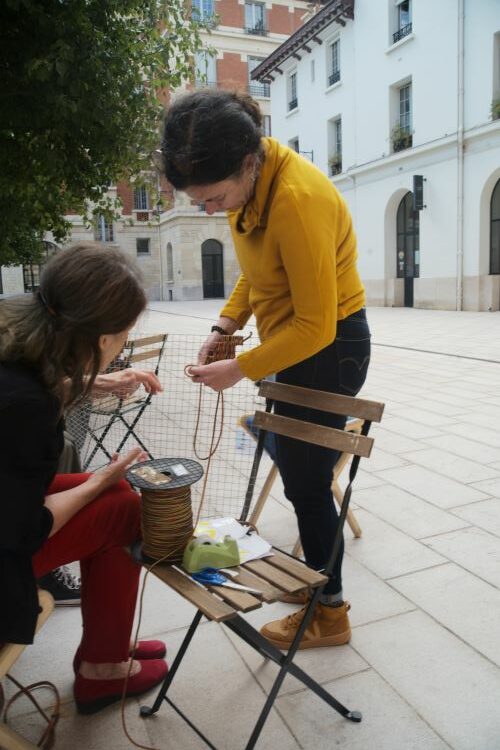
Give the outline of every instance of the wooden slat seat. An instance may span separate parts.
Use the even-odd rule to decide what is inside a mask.
[[[222,622],[236,616],[240,612],[247,612],[260,608],[263,602],[274,602],[285,593],[295,593],[302,590],[306,587],[315,588],[326,582],[326,576],[313,570],[300,561],[273,548],[273,554],[267,557],[247,562],[231,569],[237,577],[227,575],[228,581],[251,587],[263,592],[262,596],[222,586],[205,585],[193,580],[188,573],[175,566],[164,563],[154,566],[151,572],[203,612],[208,619],[218,622]]]

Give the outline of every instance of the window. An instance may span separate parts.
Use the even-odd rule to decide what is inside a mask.
[[[500,180],[498,180],[493,191],[491,201],[490,222],[490,274],[500,274]]]
[[[329,68],[328,85],[330,86],[336,83],[340,80],[340,42],[338,39],[332,43],[329,48],[329,56],[330,60],[329,64]]]
[[[150,255],[150,238],[136,238],[136,249],[137,255]]]
[[[197,86],[204,86],[215,87],[217,83],[217,67],[216,58],[206,51],[196,52],[195,61],[195,82]]]
[[[396,30],[393,34],[393,43],[395,43],[412,32],[411,11],[411,0],[396,0]]]
[[[104,242],[114,242],[114,229],[112,221],[110,221],[102,215],[97,215],[95,218],[95,227],[94,236],[97,241]]]
[[[167,283],[173,283],[174,279],[173,258],[173,253],[172,244],[168,241],[166,250],[167,250]]]
[[[265,58],[255,57],[248,57],[248,91],[252,96],[270,98],[270,85],[267,83],[261,83],[251,78],[251,74]]]
[[[287,142],[290,148],[298,153],[300,152],[299,149],[299,139],[300,138],[296,137]]]
[[[271,136],[272,132],[271,131],[271,116],[267,115],[263,115],[263,134],[266,136]]]
[[[392,132],[392,141],[394,151],[398,151],[403,150],[412,146],[412,84],[408,83],[398,88],[398,103],[399,107],[397,121]]]
[[[287,82],[288,100],[288,111],[292,111],[298,107],[297,75],[296,70],[289,75]]]
[[[212,17],[214,14],[214,0],[192,0],[192,15],[195,20],[206,19]]]
[[[141,186],[134,189],[134,210],[139,211],[144,211],[149,210],[149,196],[147,190],[145,186]]]
[[[47,260],[58,251],[57,245],[49,241],[42,241],[44,248],[43,255],[39,263],[28,263],[23,265],[23,274],[24,292],[32,292],[38,289],[40,284],[40,278],[43,267]]]
[[[264,3],[254,2],[245,2],[245,32],[248,34],[263,35],[263,36],[267,35],[267,31],[265,23],[265,7]]]
[[[331,130],[329,134],[330,146],[330,152],[329,161],[330,175],[333,176],[342,172],[342,122],[340,117],[339,117],[330,122]]]

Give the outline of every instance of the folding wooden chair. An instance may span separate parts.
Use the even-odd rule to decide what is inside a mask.
[[[251,474],[240,520],[245,523],[251,506],[253,491],[266,436],[268,431],[352,454],[353,458],[339,518],[338,529],[333,542],[330,558],[324,572],[317,572],[292,556],[274,548],[272,557],[251,561],[234,568],[237,573],[235,581],[261,591],[260,599],[252,594],[219,587],[203,586],[195,582],[180,569],[172,565],[159,564],[151,571],[195,606],[197,611],[166,678],[152,707],[142,706],[141,716],[149,716],[158,711],[165,699],[211,749],[217,750],[180,708],[173,703],[167,693],[203,615],[217,622],[221,622],[264,657],[279,665],[279,671],[246,746],[246,750],[254,748],[283,681],[288,673],[296,677],[342,716],[354,722],[361,722],[361,714],[345,707],[294,662],[296,651],[313,615],[317,603],[332,571],[340,546],[354,480],[361,457],[369,457],[374,440],[367,437],[372,421],[381,421],[384,405],[379,403],[271,382],[262,381],[259,393],[267,399],[266,412],[256,412],[253,423],[260,428]],[[311,599],[304,609],[304,618],[286,655],[269,643],[241,614],[260,607],[263,603],[275,601],[285,593],[296,593],[306,586],[312,589]],[[298,404],[317,410],[355,417],[364,421],[360,435],[269,413],[274,401]]]
[[[0,723],[0,747],[6,750],[36,750],[39,746],[32,743],[22,737],[4,723]],[[10,670],[25,649],[27,645],[7,643],[0,648],[0,680],[2,680]],[[54,601],[50,593],[44,590],[39,590],[38,594],[39,598],[39,603],[41,610],[38,616],[36,628],[37,633],[52,612],[54,608]]]
[[[273,462],[250,516],[249,521],[253,526],[257,524],[278,473],[278,469],[275,462],[276,458],[274,447],[274,440],[268,440],[273,435],[269,432],[265,442],[264,448]],[[332,481],[332,489],[333,495],[340,509],[345,496],[339,483],[340,477],[352,456],[349,452],[342,452],[335,466]],[[258,430],[253,423],[253,415],[242,415],[238,421],[239,425],[256,441],[258,437]],[[353,511],[349,508],[346,520],[352,531],[355,538],[361,538],[362,531]],[[360,434],[364,420],[348,417],[345,428],[347,432]],[[301,555],[301,547],[300,538],[298,538],[292,551],[293,556]]]
[[[118,395],[109,394],[91,399],[85,415],[88,420],[87,432],[94,446],[84,461],[84,471],[89,466],[99,450],[110,460],[113,452],[119,452],[131,435],[149,456],[153,457],[136,432],[136,426],[145,410],[151,402],[152,394],[142,390],[128,396],[122,397]],[[161,359],[163,355],[168,334],[160,334],[127,341],[120,356],[113,365],[113,371],[124,369],[151,359],[150,364],[154,364],[154,373],[158,375]],[[105,441],[112,427],[119,423],[125,428],[125,432],[118,446],[110,450],[106,446]]]

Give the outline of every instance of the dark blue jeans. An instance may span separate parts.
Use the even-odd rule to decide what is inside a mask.
[[[276,435],[277,462],[284,485],[286,498],[293,504],[296,513],[301,541],[307,563],[316,569],[323,569],[329,560],[338,523],[338,514],[333,499],[331,487],[334,466],[339,456],[339,452],[286,437]],[[333,343],[309,358],[278,373],[276,377],[278,382],[351,396],[356,396],[365,381],[370,357],[370,334],[365,310],[361,309],[337,324],[337,336]],[[346,418],[341,416],[284,403],[276,402],[275,413],[285,416],[341,429],[345,427]],[[343,541],[331,577],[325,588],[325,593],[336,594],[342,589],[341,570],[344,547]]]

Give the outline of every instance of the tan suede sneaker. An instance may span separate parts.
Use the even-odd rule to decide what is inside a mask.
[[[278,601],[286,603],[305,605],[309,600],[311,595],[311,591],[309,587],[296,593],[283,594],[283,595],[277,598]]]
[[[299,645],[299,649],[341,645],[348,643],[351,637],[351,631],[347,613],[350,609],[350,603],[344,602],[340,607],[329,607],[319,603]],[[288,650],[304,617],[306,606],[293,614],[266,624],[261,628],[260,633],[265,637],[276,647],[283,650]]]

